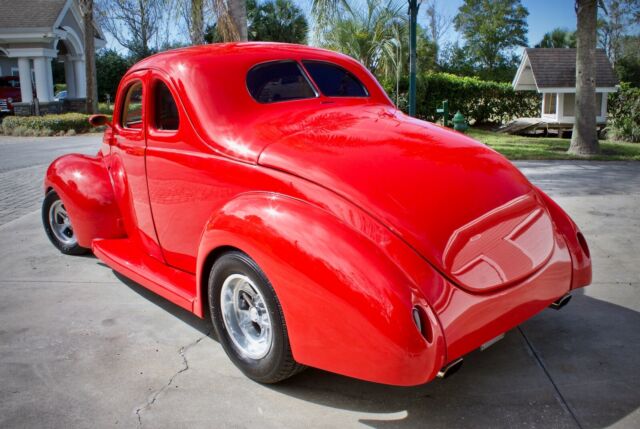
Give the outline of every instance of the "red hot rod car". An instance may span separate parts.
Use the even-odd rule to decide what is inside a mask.
[[[63,253],[78,254],[91,249],[105,264],[200,317],[210,314],[219,340],[232,361],[250,378],[265,383],[280,381],[310,366],[362,379],[396,385],[418,385],[458,368],[462,355],[490,342],[549,306],[561,307],[571,290],[591,283],[591,262],[585,239],[568,215],[497,152],[463,135],[404,115],[393,104],[371,74],[353,59],[333,52],[295,45],[249,43],[212,45],[170,51],[147,58],[131,68],[120,82],[112,124],[103,116],[92,116],[93,125],[108,125],[97,156],[67,155],[53,161],[46,175],[43,220],[48,237]]]

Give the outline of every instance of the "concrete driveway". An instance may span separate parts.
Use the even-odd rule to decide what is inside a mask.
[[[341,427],[511,428],[515,427],[640,428],[640,163],[552,162],[522,162],[517,164],[530,179],[548,192],[575,218],[590,243],[594,261],[594,285],[575,293],[573,301],[561,311],[547,310],[511,332],[493,347],[467,356],[464,367],[454,377],[415,388],[397,388],[363,382],[312,369],[277,386],[265,386],[249,381],[231,364],[211,334],[211,326],[117,274],[92,257],[66,257],[57,252],[44,235],[40,222],[41,178],[47,163],[59,153],[75,150],[91,154],[98,149],[99,135],[28,140],[0,137],[0,427],[146,427],[153,428],[258,427],[262,428]]]

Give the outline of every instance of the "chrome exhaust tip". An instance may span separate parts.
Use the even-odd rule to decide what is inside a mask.
[[[563,307],[568,304],[572,297],[571,295],[567,293],[563,296],[551,304],[550,307],[551,308],[555,310],[559,310]]]
[[[463,358],[461,357],[444,366],[438,373],[437,376],[439,378],[444,379],[448,377],[458,371],[461,367],[463,363]]]

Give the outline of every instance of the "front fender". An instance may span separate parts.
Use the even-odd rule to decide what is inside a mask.
[[[230,246],[242,250],[255,260],[271,281],[283,310],[294,358],[300,363],[345,375],[382,383],[398,385],[414,385],[423,383],[433,378],[446,361],[444,339],[437,320],[427,303],[407,276],[371,241],[325,210],[301,200],[269,193],[248,193],[234,199],[208,221],[199,249],[197,278],[205,283],[208,275],[207,257],[219,247]],[[414,305],[419,305],[430,325],[431,337],[428,342],[417,330],[412,317]],[[199,294],[194,307],[206,302],[206,287],[198,287]]]
[[[90,248],[94,238],[112,238],[123,237],[125,233],[121,225],[119,209],[115,201],[112,184],[102,156],[89,156],[77,154],[69,154],[58,158],[52,162],[47,171],[44,183],[46,193],[50,188],[57,192],[64,204],[72,223],[79,246]]]

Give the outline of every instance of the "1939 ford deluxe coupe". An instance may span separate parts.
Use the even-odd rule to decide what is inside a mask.
[[[421,384],[459,368],[463,355],[492,341],[545,308],[565,305],[572,290],[591,283],[591,262],[586,241],[570,217],[501,155],[460,133],[403,115],[393,104],[373,76],[353,59],[330,51],[286,44],[248,43],[195,47],[159,53],[134,65],[120,82],[112,122],[100,115],[90,118],[93,125],[108,125],[97,156],[70,154],[56,159],[47,170],[42,217],[47,234],[57,248],[68,255],[91,251],[110,267],[202,318],[210,314],[216,334],[228,356],[248,377],[267,384],[283,380],[310,366],[369,381],[404,386]]]

